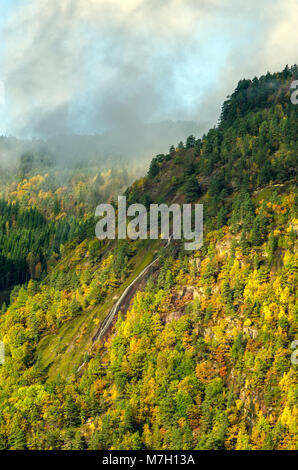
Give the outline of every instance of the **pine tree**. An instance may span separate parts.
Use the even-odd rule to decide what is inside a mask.
[[[194,136],[192,135],[191,135],[187,138],[186,143],[186,148],[194,148],[195,146],[196,140]]]
[[[65,407],[65,420],[68,427],[75,427],[79,425],[80,424],[80,420],[79,411],[77,406],[72,398],[73,397],[67,397]]]
[[[189,204],[189,202],[194,202],[201,194],[201,189],[199,184],[195,176],[193,175],[187,179],[185,186],[186,200]]]
[[[153,158],[150,164],[148,172],[148,176],[151,178],[155,177],[158,174],[159,170],[159,166],[156,159],[157,158]]]

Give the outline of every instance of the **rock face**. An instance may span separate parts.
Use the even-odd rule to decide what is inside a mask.
[[[131,283],[124,291],[120,298],[116,302],[99,328],[95,334],[92,339],[93,343],[103,338],[109,331],[113,324],[114,324],[118,314],[120,312],[125,315],[136,292],[143,290],[149,277],[154,271],[158,262],[157,258],[146,267],[143,270]]]

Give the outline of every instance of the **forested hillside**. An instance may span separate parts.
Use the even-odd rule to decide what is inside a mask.
[[[2,175],[0,210],[0,289],[11,296],[3,305],[0,320],[0,336],[5,346],[5,362],[0,367],[0,448],[5,449],[283,449],[297,449],[297,366],[291,360],[291,344],[297,337],[297,194],[296,189],[298,107],[290,102],[290,84],[298,75],[297,65],[278,73],[240,82],[224,104],[218,125],[200,138],[192,136],[152,160],[147,174],[133,183],[125,171],[103,173],[68,169],[69,179],[49,178],[55,170],[36,165],[29,156],[22,157],[17,177]],[[160,240],[100,241],[95,238],[95,206],[125,192],[129,204],[140,202],[149,207],[150,203],[196,202],[204,205],[204,243],[199,251],[185,251],[183,242],[173,241],[166,247]],[[159,259],[147,280],[141,282],[128,309],[123,309],[102,340],[94,340],[101,323],[126,287],[155,257]]]

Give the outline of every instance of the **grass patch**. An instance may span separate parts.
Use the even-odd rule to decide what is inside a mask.
[[[41,367],[45,368],[49,377],[54,378],[59,374],[64,377],[67,377],[74,373],[82,362],[85,354],[92,347],[92,339],[97,329],[116,301],[115,297],[119,298],[123,292],[129,285],[153,259],[156,251],[160,244],[159,240],[149,240],[143,242],[144,249],[139,249],[137,254],[131,261],[133,266],[133,270],[129,276],[104,304],[95,306],[90,310],[86,309],[80,316],[62,325],[57,332],[43,337],[40,341],[37,348],[36,358]]]

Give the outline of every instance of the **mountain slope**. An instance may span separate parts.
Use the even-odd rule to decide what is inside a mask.
[[[0,368],[0,434],[2,448],[59,449],[109,449],[292,449],[296,447],[295,421],[297,410],[296,366],[291,360],[291,344],[294,340],[297,324],[296,294],[297,276],[297,199],[295,182],[297,157],[297,109],[289,100],[289,84],[297,75],[297,66],[277,74],[269,74],[259,79],[241,81],[223,107],[220,123],[199,140],[190,135],[186,142],[153,159],[147,176],[136,181],[126,192],[128,203],[197,202],[204,204],[204,243],[201,251],[185,252],[182,243],[175,242],[166,247],[161,241],[98,242],[88,230],[62,247],[60,260],[50,265],[46,276],[14,291],[11,304],[3,310],[0,328],[6,351],[5,363]],[[102,341],[92,341],[101,323],[124,290],[155,257],[159,260],[147,283],[142,282],[131,303]]]

